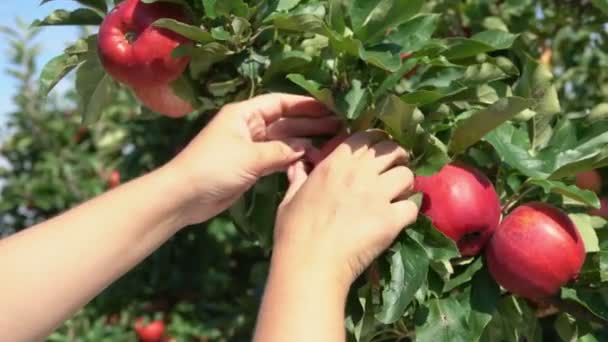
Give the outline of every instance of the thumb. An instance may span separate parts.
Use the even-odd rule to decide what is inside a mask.
[[[299,160],[294,164],[290,165],[288,169],[287,174],[290,185],[283,199],[283,203],[289,203],[295,195],[303,185],[306,181],[308,177],[305,164],[303,161]]]
[[[254,172],[260,176],[265,176],[275,172],[286,170],[289,166],[304,156],[308,149],[312,148],[311,140],[305,139],[292,138],[290,139],[278,140],[256,143],[256,148]]]

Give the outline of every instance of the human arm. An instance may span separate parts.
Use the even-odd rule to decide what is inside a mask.
[[[111,283],[141,261],[182,227],[205,221],[226,209],[261,176],[284,169],[304,154],[310,144],[302,137],[313,135],[334,133],[339,124],[322,105],[308,97],[275,94],[266,95],[224,107],[203,131],[171,163],[52,219],[0,241],[0,340],[16,341],[41,339]]]
[[[386,139],[383,133],[375,130],[363,133],[357,133],[340,145],[307,176],[302,163],[298,163],[288,173],[292,183],[279,210],[275,231],[275,243],[268,280],[258,319],[254,340],[258,342],[299,341],[345,341],[344,316],[344,307],[349,288],[354,279],[389,245],[404,227],[415,221],[419,208],[411,201],[407,200],[413,188],[413,174],[405,165],[408,157],[404,150]]]

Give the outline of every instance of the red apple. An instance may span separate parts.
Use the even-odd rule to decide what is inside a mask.
[[[143,87],[134,87],[134,91],[137,98],[141,101],[144,106],[157,113],[174,118],[181,118],[194,110],[191,104],[187,101],[176,95],[169,84],[162,84],[162,85]]]
[[[133,86],[147,86],[170,83],[178,78],[186,68],[189,61],[188,57],[173,58],[172,53],[175,48],[184,43],[189,43],[189,40],[171,31],[153,26],[154,21],[163,18],[169,18],[184,22],[188,22],[181,6],[165,2],[156,2],[148,5],[138,0],[126,0],[119,4],[106,16],[101,25],[98,36],[98,48],[99,56],[106,72],[118,81]]]
[[[109,177],[108,178],[108,185],[110,189],[112,189],[118,187],[121,183],[121,175],[119,171],[115,170],[111,172]]]
[[[602,178],[600,174],[597,170],[588,170],[590,171],[585,171],[577,174],[575,183],[577,187],[583,189],[592,191],[596,193],[600,193],[602,188]]]
[[[585,248],[581,237],[574,223],[565,213],[550,205],[537,202],[533,202],[518,207],[504,219],[494,234],[486,249],[486,256],[489,270],[494,278],[502,287],[515,294],[536,301],[540,301],[557,293],[560,287],[577,276],[584,262],[585,256]]]
[[[161,320],[156,320],[146,325],[144,323],[142,318],[139,318],[135,321],[134,328],[138,337],[141,342],[158,342],[162,341],[164,336],[165,330],[165,323]]]
[[[601,197],[600,199],[601,207],[598,209],[593,208],[589,210],[589,214],[594,216],[598,216],[603,218],[608,219],[608,197]]]
[[[501,208],[499,199],[492,183],[483,173],[471,167],[460,164],[450,164],[445,166],[437,173],[431,176],[416,176],[415,181],[415,190],[423,193],[421,213],[429,217],[435,227],[457,243],[460,253],[464,256],[470,256],[478,254],[492,235],[499,223],[501,214]]]

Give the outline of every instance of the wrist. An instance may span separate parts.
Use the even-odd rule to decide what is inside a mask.
[[[345,302],[351,283],[350,279],[342,271],[344,265],[336,265],[330,257],[324,257],[319,253],[315,253],[308,249],[306,253],[298,253],[279,246],[274,248],[271,263],[271,268],[269,280],[278,279],[281,284],[287,284],[293,287],[304,287],[308,291],[312,290],[321,292],[322,297],[327,295]]]

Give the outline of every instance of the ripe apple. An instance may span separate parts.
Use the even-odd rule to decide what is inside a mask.
[[[598,209],[593,208],[589,210],[589,214],[594,216],[598,216],[603,218],[608,219],[608,197],[601,197],[600,199],[601,207]]]
[[[135,321],[134,328],[136,333],[138,337],[141,342],[158,342],[162,341],[164,336],[165,330],[165,323],[161,320],[156,320],[146,325],[144,323],[143,318],[139,318]]]
[[[588,190],[592,191],[596,193],[600,193],[602,188],[602,178],[600,174],[597,170],[588,170],[590,171],[585,171],[577,174],[575,182],[576,186],[582,189]]]
[[[115,170],[113,170],[110,174],[108,178],[108,185],[110,189],[112,189],[118,187],[121,183],[121,175],[119,171]]]
[[[483,173],[471,167],[461,164],[448,164],[437,173],[430,176],[415,176],[415,191],[423,193],[421,213],[429,217],[435,227],[457,243],[460,253],[464,256],[470,256],[478,254],[492,235],[499,223],[501,214],[501,208],[499,199],[492,183]]]
[[[417,71],[419,66],[417,65],[415,65],[412,69],[406,72],[403,76],[403,78],[408,79],[412,77],[416,72]],[[402,61],[406,60],[412,56],[414,54],[410,52],[406,52],[401,54],[400,57]]]
[[[144,106],[157,113],[173,118],[181,118],[194,110],[191,104],[187,101],[176,95],[169,84],[161,84],[161,85],[142,87],[134,87],[133,90],[137,98],[141,101]]]
[[[178,5],[165,2],[158,2],[146,4],[138,0],[126,0],[117,5],[105,18],[101,24],[98,36],[98,51],[101,62],[107,73],[116,80],[131,86],[146,86],[170,83],[178,78],[186,68],[189,61],[188,57],[173,58],[172,53],[175,48],[190,41],[182,36],[166,29],[158,28],[152,25],[157,19],[168,18],[183,22],[188,22],[182,8]]]
[[[505,218],[495,232],[486,249],[486,257],[490,273],[500,285],[514,294],[536,301],[540,301],[557,293],[561,286],[577,276],[584,262],[585,252],[583,241],[574,223],[565,213],[550,205],[537,202],[533,202],[518,207]]]

